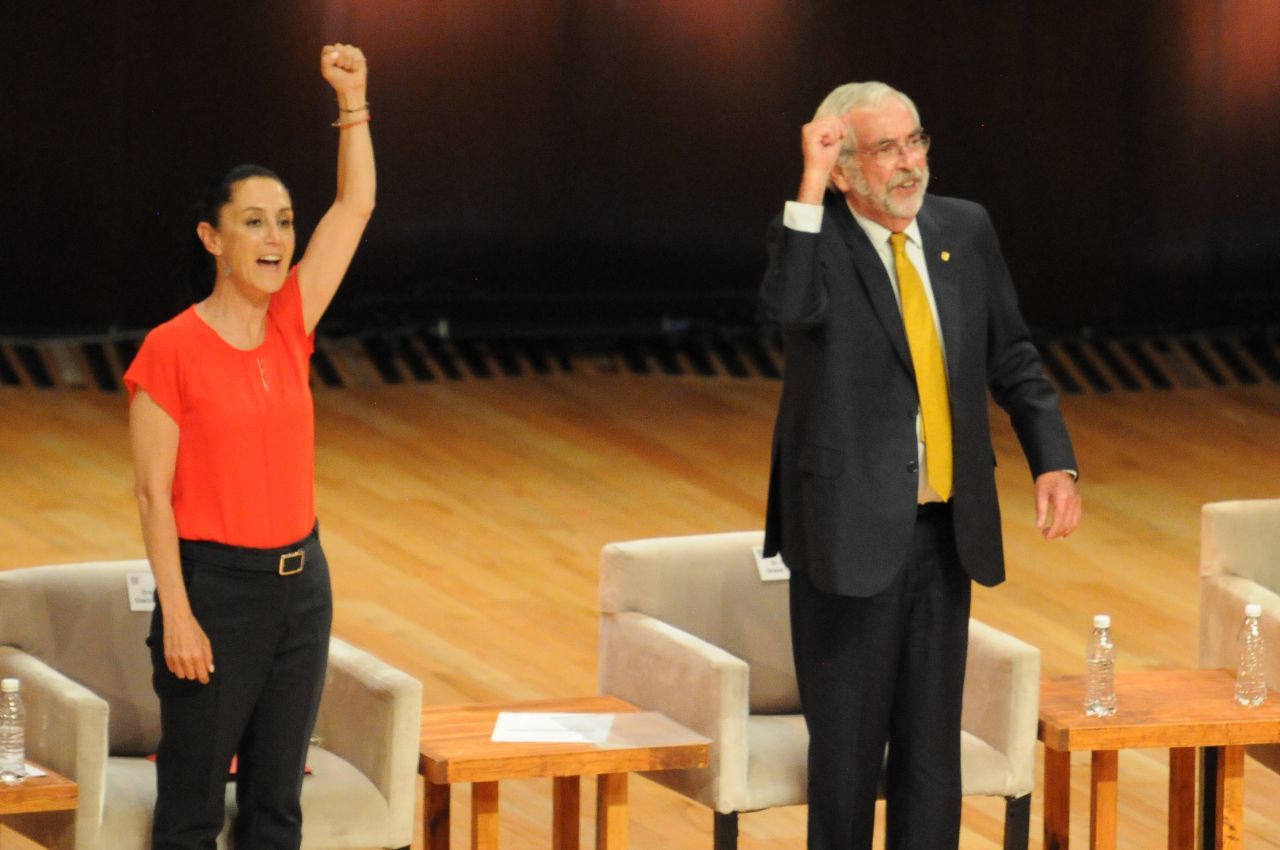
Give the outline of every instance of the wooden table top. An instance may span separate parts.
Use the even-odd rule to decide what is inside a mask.
[[[20,783],[14,785],[0,784],[0,815],[41,812],[74,810],[78,803],[78,784],[42,766],[37,766],[46,772],[45,776],[27,777]]]
[[[574,776],[697,767],[707,765],[710,741],[658,713],[643,711],[621,699],[603,696],[494,704],[427,707],[422,712],[419,771],[435,784],[489,781],[529,777]],[[571,743],[496,743],[490,739],[498,713],[503,712],[555,712],[610,713],[615,715],[609,737],[603,744]]]
[[[1243,745],[1280,742],[1280,695],[1273,691],[1264,705],[1250,709],[1234,702],[1234,676],[1227,670],[1152,670],[1116,674],[1117,714],[1108,718],[1087,717],[1083,711],[1084,676],[1043,680],[1040,688],[1039,739],[1054,750],[1067,751]]]

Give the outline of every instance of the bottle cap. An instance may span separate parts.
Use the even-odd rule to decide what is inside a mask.
[[[1093,627],[1096,629],[1106,629],[1111,627],[1111,619],[1109,615],[1105,614],[1096,614],[1093,619]]]
[[[1250,603],[1245,605],[1245,616],[1253,618],[1260,617],[1261,615],[1261,605],[1258,603]]]
[[[5,678],[0,681],[0,691],[7,693],[20,691],[20,681],[16,678]]]

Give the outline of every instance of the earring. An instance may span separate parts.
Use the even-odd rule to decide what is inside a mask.
[[[230,276],[232,272],[230,265],[224,265],[224,275]]]

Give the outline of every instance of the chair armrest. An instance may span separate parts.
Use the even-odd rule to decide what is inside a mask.
[[[27,719],[25,740],[27,758],[77,782],[79,799],[76,815],[77,833],[91,837],[97,836],[102,823],[105,794],[106,765],[109,751],[108,730],[108,702],[39,659],[13,647],[0,647],[0,676],[19,677]]]
[[[1010,769],[1009,787],[1030,793],[1035,783],[1035,747],[1037,739],[1038,707],[1040,680],[1040,652],[1036,647],[971,618],[961,727],[1007,757]]]
[[[711,740],[708,769],[687,772],[698,775],[691,784],[681,783],[680,791],[723,812],[734,811],[746,806],[747,755],[747,722],[749,711],[749,667],[746,662],[718,647],[669,624],[636,611],[601,616],[599,686],[601,693],[617,696],[643,709],[657,711]]]
[[[396,845],[409,845],[412,839],[422,702],[422,685],[418,680],[336,637],[331,637],[326,683],[316,726],[323,747],[349,762],[368,777],[388,801],[390,821],[395,829],[408,831],[393,838]]]

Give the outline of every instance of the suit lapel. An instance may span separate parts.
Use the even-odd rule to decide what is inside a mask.
[[[865,233],[853,218],[843,197],[829,192],[826,215],[835,220],[838,234],[846,245],[856,274],[894,350],[909,373],[914,374],[901,313],[892,289],[893,285],[878,254]]]
[[[936,215],[927,200],[917,217],[931,286],[937,309],[944,348],[957,353],[965,331],[963,318],[961,281],[955,271],[956,264],[950,261],[957,247],[950,244]],[[947,356],[947,369],[950,383],[954,386],[957,356]]]

